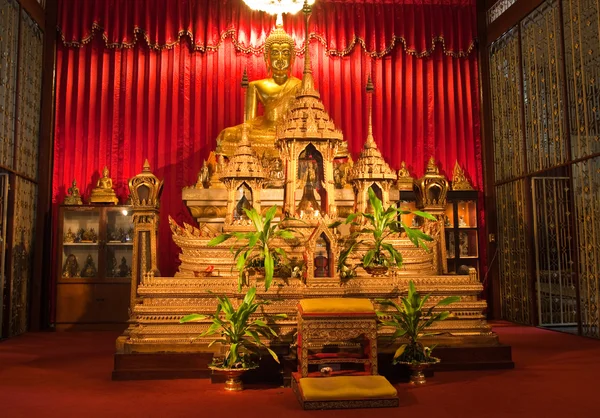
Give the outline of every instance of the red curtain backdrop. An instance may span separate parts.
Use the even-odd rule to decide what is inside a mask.
[[[251,80],[266,76],[262,54],[242,52],[250,44],[257,51],[261,49],[264,36],[273,25],[273,17],[248,11],[241,1],[84,1],[62,0],[59,30],[71,44],[59,43],[57,51],[56,86],[56,107],[53,192],[55,205],[61,203],[72,180],[77,179],[86,202],[102,168],[107,165],[121,201],[127,199],[127,180],[141,171],[144,160],[148,158],[153,172],[165,182],[161,203],[160,250],[159,265],[164,276],[173,275],[177,268],[178,249],[172,242],[168,222],[169,215],[179,222],[194,223],[181,199],[181,188],[195,184],[202,162],[215,147],[217,134],[224,128],[241,122],[243,109],[240,81],[245,67]],[[380,2],[376,5],[357,1],[343,7],[342,3],[318,0],[314,15],[315,25],[325,42],[315,37],[310,49],[316,82],[326,108],[344,134],[355,159],[365,140],[367,119],[365,83],[370,73],[375,86],[373,115],[375,139],[387,161],[396,169],[405,160],[413,176],[422,176],[428,158],[433,155],[442,171],[450,178],[456,160],[464,168],[475,187],[482,191],[477,58],[473,52],[459,58],[457,51],[467,51],[474,40],[474,5],[461,2]],[[348,48],[357,32],[366,43],[368,50],[383,56],[375,58],[361,46]],[[168,48],[157,49],[140,40],[140,28],[152,28],[145,31],[153,45],[175,43]],[[194,28],[193,40],[175,42],[182,28]],[[422,24],[437,19],[444,24],[425,27],[449,31],[450,35],[425,30]],[[295,61],[293,73],[300,78],[303,60],[302,55]],[[391,49],[393,34],[404,37],[407,47],[401,42]],[[217,47],[204,52],[195,49],[193,45],[212,44]],[[227,28],[236,28],[236,36],[215,35]],[[131,47],[106,47],[113,42],[132,43]],[[404,8],[413,8],[412,18],[402,16]],[[444,37],[445,50],[440,41],[432,43],[434,37]],[[98,28],[92,36],[92,26],[105,28],[102,37]],[[331,48],[345,53],[331,55]]]

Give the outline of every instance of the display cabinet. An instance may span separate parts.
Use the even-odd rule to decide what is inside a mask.
[[[79,206],[62,205],[59,212],[58,239],[59,243],[56,254],[57,266],[57,278],[56,323],[57,329],[118,329],[123,327],[128,319],[133,251],[133,224],[130,206],[85,205]]]
[[[477,191],[448,191],[444,222],[448,273],[468,274],[468,267],[474,267],[479,271],[478,213],[478,202]],[[398,207],[403,209],[416,210],[416,201],[414,191],[401,191]],[[404,223],[411,227],[419,227],[423,220],[410,214],[401,216]]]

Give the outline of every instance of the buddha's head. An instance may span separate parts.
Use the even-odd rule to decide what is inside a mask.
[[[295,44],[293,38],[283,30],[281,26],[276,27],[266,39],[264,52],[265,62],[269,73],[278,84],[282,84],[287,80],[290,75],[295,56]]]

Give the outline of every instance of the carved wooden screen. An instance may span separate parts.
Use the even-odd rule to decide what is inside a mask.
[[[19,6],[16,0],[0,0],[0,166],[11,169],[13,166],[15,134],[15,130],[14,120],[16,112],[15,106],[16,101],[17,65],[18,35],[19,13]]]

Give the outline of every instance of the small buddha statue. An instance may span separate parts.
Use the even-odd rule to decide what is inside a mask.
[[[117,269],[118,267],[117,260],[114,254],[113,254],[109,261],[109,265],[107,269],[107,274],[108,272],[109,277],[117,277]]]
[[[303,181],[304,185],[303,189],[303,193],[298,207],[298,211],[302,214],[303,213],[312,218],[312,215],[316,215],[315,211],[321,206],[316,199],[315,192],[315,187],[318,181],[316,171],[313,165],[309,164],[306,170]]]
[[[128,265],[127,266],[127,261],[125,257],[122,257],[121,263],[119,266],[119,277],[129,277],[130,275],[130,269]]]
[[[68,230],[64,237],[63,242],[66,243],[74,243],[75,241],[76,236],[75,235],[71,230],[71,228],[68,228]]]
[[[70,278],[79,277],[79,269],[77,259],[74,254],[69,254],[66,259],[63,267],[62,274],[62,278]]]
[[[96,277],[97,271],[95,265],[95,264],[91,255],[88,255],[84,267],[81,272],[81,277],[86,277],[90,278],[92,277]]]
[[[209,186],[210,180],[210,173],[208,165],[206,160],[204,160],[203,163],[202,167],[199,173],[196,185],[196,188],[206,188]]]
[[[279,157],[278,152],[275,146],[276,127],[288,110],[295,98],[301,84],[301,80],[291,75],[291,71],[295,57],[295,43],[293,38],[285,32],[282,26],[278,25],[270,34],[265,41],[264,56],[268,77],[250,82],[246,95],[245,112],[248,125],[248,139],[254,149],[259,156],[265,154],[270,157]],[[223,129],[217,138],[217,153],[230,157],[234,154],[237,144],[241,141],[243,124]],[[264,107],[264,115],[258,115],[258,108],[260,102]]]
[[[72,182],[72,186],[68,189],[67,196],[65,196],[65,198],[63,202],[64,205],[81,205],[83,204],[80,193],[79,189],[77,186],[75,178]]]
[[[109,172],[108,167],[105,166],[102,172],[102,177],[98,180],[97,187],[92,190],[90,198],[90,203],[112,203],[116,205],[119,201],[113,189],[113,185],[112,180],[109,176]]]

